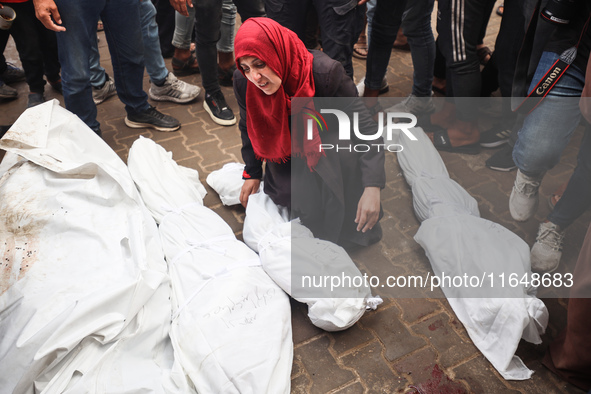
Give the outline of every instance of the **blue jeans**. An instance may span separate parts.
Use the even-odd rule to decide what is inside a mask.
[[[90,63],[91,49],[96,43],[96,27],[99,17],[103,21],[112,61],[116,86],[120,98],[128,112],[136,112],[146,110],[149,106],[147,96],[142,87],[144,64],[143,48],[139,12],[139,4],[137,0],[120,0],[116,2],[104,0],[55,0],[66,31],[56,34],[59,48],[59,58],[62,68],[63,92],[66,108],[78,116],[92,129],[96,131],[100,130],[100,126],[96,118],[97,110],[92,98],[92,90],[90,82]]]
[[[191,7],[187,5],[187,10],[190,16],[185,16],[179,13],[180,12],[175,12],[175,29],[173,37],[172,44],[175,48],[186,50],[189,50],[191,42],[194,26],[195,12],[195,8]]]
[[[434,0],[411,0],[406,2],[406,8],[403,12],[401,26],[410,46],[413,65],[413,81],[412,94],[418,97],[430,97],[433,77],[433,71],[435,59],[435,41],[431,25],[431,15],[434,5]],[[384,45],[379,47],[382,55],[379,65],[371,68],[372,80],[369,87],[375,90],[376,83],[380,88],[383,77],[379,79],[382,69],[385,76],[387,65],[384,60],[387,52],[389,62],[391,44],[388,48]],[[376,0],[372,0],[367,3],[368,35],[368,48],[371,44],[372,25],[375,12]],[[393,23],[395,26],[399,18],[393,18]],[[375,59],[372,55],[372,66]],[[397,7],[398,12],[401,7]]]
[[[584,75],[572,65],[559,80],[546,97],[525,119],[522,127],[518,133],[518,138],[513,149],[513,158],[520,171],[526,175],[533,177],[540,177],[559,162],[562,152],[567,145],[580,120],[579,99],[584,83]],[[532,82],[531,90],[554,63],[560,55],[551,52],[544,52],[540,60]]]
[[[145,66],[151,81],[159,85],[164,82],[169,73],[167,69],[161,52],[157,26],[155,17],[156,15],[156,9],[152,2],[148,0],[141,0],[140,5],[141,32],[142,34]],[[95,87],[100,87],[105,83],[106,79],[105,70],[100,65],[100,57],[98,52],[98,48],[94,46],[91,51],[90,68],[91,66],[91,85]]]
[[[203,87],[207,94],[213,94],[221,90],[218,79],[217,48],[217,44],[220,38],[221,31],[223,3],[222,0],[193,0],[193,4],[195,9],[195,30],[197,47],[196,51],[201,73]],[[241,17],[241,20],[244,21],[251,17],[260,17],[265,15],[265,11],[262,0],[233,0]]]
[[[513,158],[520,171],[526,175],[533,177],[541,177],[558,163],[561,155],[568,143],[581,118],[579,102],[585,79],[583,73],[576,67],[570,66],[545,98],[526,118],[522,127],[519,131],[513,152]],[[547,218],[564,229],[569,225],[588,207],[591,200],[591,140],[588,129],[579,150],[577,166],[566,191]],[[540,60],[530,87],[532,90],[560,55],[551,52],[544,52]]]
[[[223,0],[222,7],[222,16],[220,33],[221,33],[220,39],[216,45],[218,51],[228,53],[233,52],[234,44],[234,32],[237,9],[232,0]],[[175,29],[172,44],[176,48],[188,50],[190,47],[195,19],[195,9],[191,7],[186,7],[189,13],[188,17],[176,12],[175,17]]]

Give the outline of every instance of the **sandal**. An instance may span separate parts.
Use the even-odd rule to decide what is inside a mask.
[[[477,55],[479,59],[481,65],[486,65],[490,59],[492,55],[492,51],[487,46],[483,46],[483,47],[477,49]]]
[[[177,76],[184,76],[193,74],[200,73],[199,65],[198,65],[196,57],[192,54],[186,61],[182,61],[177,58],[173,57],[172,62],[173,73]]]
[[[356,43],[353,48],[353,56],[359,59],[366,59],[368,54],[368,51],[367,44]]]
[[[441,151],[445,151],[455,153],[461,153],[474,155],[480,153],[480,147],[479,143],[476,143],[468,145],[453,147],[452,145],[446,129],[439,127],[435,127],[433,133],[433,144],[436,149]]]

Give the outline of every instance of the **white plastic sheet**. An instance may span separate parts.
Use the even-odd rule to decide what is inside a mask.
[[[173,321],[170,335],[174,346],[175,370],[182,369],[199,393],[289,393],[293,351],[289,299],[262,269],[258,256],[243,243],[236,239],[231,229],[215,212],[203,206],[204,189],[199,181],[197,172],[177,165],[170,154],[151,140],[141,138],[135,142],[130,150],[128,164],[134,180],[154,217],[160,224],[159,229],[172,280]]]
[[[486,277],[490,275],[497,280],[494,290],[502,293],[498,298],[491,297],[491,289],[448,287],[443,289],[453,310],[464,325],[473,342],[505,379],[521,380],[531,378],[532,371],[514,354],[521,338],[536,344],[541,343],[540,336],[544,331],[548,321],[548,313],[544,304],[534,296],[536,289],[520,286],[500,288],[499,274],[515,273],[520,279],[524,274],[531,274],[528,246],[525,242],[504,227],[479,217],[476,201],[460,186],[448,177],[443,161],[422,129],[417,128],[412,131],[419,141],[410,141],[404,134],[400,134],[400,142],[404,149],[398,156],[399,163],[413,192],[413,202],[416,216],[423,222],[414,238],[424,249],[431,263],[435,275]],[[477,295],[483,298],[471,298]]]
[[[2,261],[0,284],[0,385],[2,392],[29,393],[35,392],[56,393],[108,392],[113,393],[170,393],[183,391],[186,387],[171,380],[172,348],[168,336],[170,324],[170,284],[155,222],[143,204],[124,164],[115,153],[78,118],[64,109],[55,100],[25,111],[0,142],[0,146],[8,152],[0,167],[0,254]]]

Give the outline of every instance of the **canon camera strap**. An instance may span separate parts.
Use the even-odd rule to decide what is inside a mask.
[[[574,61],[577,55],[577,49],[588,27],[590,16],[585,24],[583,28],[578,41],[576,45],[564,51],[560,56],[558,60],[554,63],[522,102],[514,111],[524,114],[528,114],[535,109],[548,94],[562,76]]]

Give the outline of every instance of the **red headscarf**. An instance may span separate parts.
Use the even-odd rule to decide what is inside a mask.
[[[292,153],[289,117],[292,113],[291,97],[313,97],[315,92],[312,64],[313,56],[294,32],[267,18],[249,18],[240,27],[235,38],[235,53],[237,66],[240,71],[239,58],[246,56],[252,56],[264,62],[278,75],[282,82],[278,91],[272,95],[267,95],[252,83],[248,83],[246,95],[248,133],[255,153],[260,159],[277,162],[283,162],[290,158]],[[310,170],[316,165],[321,155],[319,151],[320,139],[317,129],[314,129],[313,140],[302,139],[299,143],[294,143],[293,154],[305,156]],[[292,114],[297,117],[303,108],[294,109]]]

